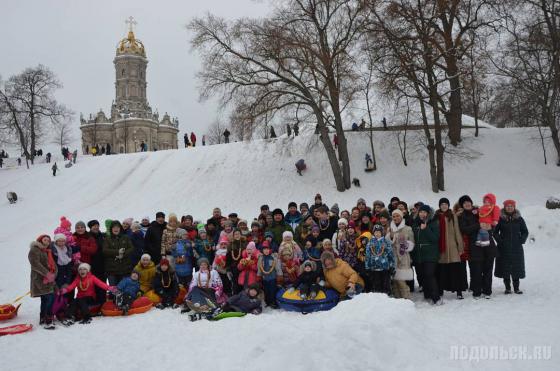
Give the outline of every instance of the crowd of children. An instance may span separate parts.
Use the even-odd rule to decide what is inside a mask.
[[[462,196],[453,206],[447,198],[440,199],[437,211],[420,201],[411,206],[394,196],[386,207],[382,201],[375,201],[370,209],[362,198],[349,210],[341,211],[336,203],[329,209],[318,193],[312,204],[290,202],[287,213],[263,205],[258,216],[250,224],[235,213],[224,216],[219,208],[214,209],[211,217],[202,223],[188,214],[179,218],[173,213],[165,220],[164,212],[158,212],[152,223],[147,216],[141,219],[105,220],[105,233],[101,232],[98,221],[79,222],[72,234],[70,221],[63,216],[52,237],[44,233],[31,243],[29,258],[31,266],[31,296],[41,298],[40,323],[47,329],[53,329],[55,318],[65,325],[71,325],[79,319],[83,323],[91,322],[90,307],[111,300],[126,314],[137,297],[144,295],[158,298],[158,309],[182,307],[182,312],[203,311],[221,312],[231,310],[257,314],[262,310],[261,297],[267,307],[277,308],[276,296],[279,289],[298,293],[303,300],[314,300],[322,289],[329,288],[337,291],[343,301],[363,292],[379,292],[398,298],[411,299],[411,292],[418,290],[432,304],[441,304],[444,291],[455,292],[457,299],[463,299],[463,293],[470,289],[474,298],[492,298],[492,274],[503,279],[506,293],[522,294],[518,281],[525,277],[523,246],[528,236],[527,227],[513,200],[505,200],[501,210],[493,194],[484,195],[481,207],[476,207],[469,196]],[[187,297],[179,305],[177,299],[182,288]],[[65,302],[54,310],[55,303]]]

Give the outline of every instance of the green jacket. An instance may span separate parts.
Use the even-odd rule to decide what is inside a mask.
[[[126,275],[130,274],[132,267],[132,263],[130,257],[135,249],[127,235],[120,235],[116,236],[112,235],[104,239],[103,248],[103,254],[106,274]],[[120,259],[119,255],[119,250],[124,247],[124,253]]]
[[[278,223],[274,222],[273,223],[270,227],[266,229],[267,232],[271,232],[273,235],[273,241],[279,245],[282,241],[283,240],[282,235],[285,231],[289,231],[293,233],[291,226],[287,224],[282,220],[282,221]]]
[[[438,263],[440,256],[438,242],[440,233],[438,219],[432,218],[431,213],[428,218],[428,222],[426,228],[422,230],[421,227],[421,221],[418,217],[414,220],[413,227],[415,242],[415,246],[412,253],[414,264],[428,262]]]

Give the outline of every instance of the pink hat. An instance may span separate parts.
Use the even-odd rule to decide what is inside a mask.
[[[65,216],[62,216],[60,219],[60,227],[64,228],[65,229],[70,230],[72,224],[71,223]]]
[[[255,251],[256,247],[254,242],[252,240],[251,243],[250,241],[246,247],[246,250],[251,252],[252,254]]]
[[[229,240],[227,236],[223,235],[225,236],[222,236],[219,240],[219,244],[224,243],[229,244]]]

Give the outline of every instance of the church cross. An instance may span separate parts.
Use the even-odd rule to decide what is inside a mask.
[[[129,25],[129,31],[133,32],[133,25],[134,27],[137,23],[131,15],[126,21],[125,19],[125,23]]]

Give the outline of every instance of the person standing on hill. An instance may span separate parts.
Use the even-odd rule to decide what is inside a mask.
[[[206,137],[204,134],[202,137],[202,145],[205,146],[206,142]]]
[[[292,131],[291,126],[288,124],[286,124],[287,136],[289,138],[291,137]]]
[[[192,142],[192,147],[195,147],[196,143],[196,139],[197,139],[195,134],[193,133],[195,132],[191,132],[190,136],[191,144]]]
[[[148,228],[144,238],[145,240],[145,252],[149,254],[156,265],[158,265],[161,258],[161,245],[163,233],[167,226],[167,224],[165,221],[165,214],[162,212],[157,212],[156,215],[156,220],[151,223],[149,228]]]
[[[188,146],[189,141],[188,134],[189,133],[185,133],[184,136],[184,147],[187,148]]]
[[[273,126],[271,126],[270,131],[270,138],[273,139],[277,137]]]
[[[299,134],[299,124],[296,122],[293,127],[294,135],[295,136],[297,137]]]
[[[53,176],[56,176],[56,173],[58,169],[56,162],[55,162],[53,166],[52,165]]]
[[[230,131],[227,129],[226,129],[223,134],[223,135],[225,139],[225,143],[229,143],[229,141]]]

